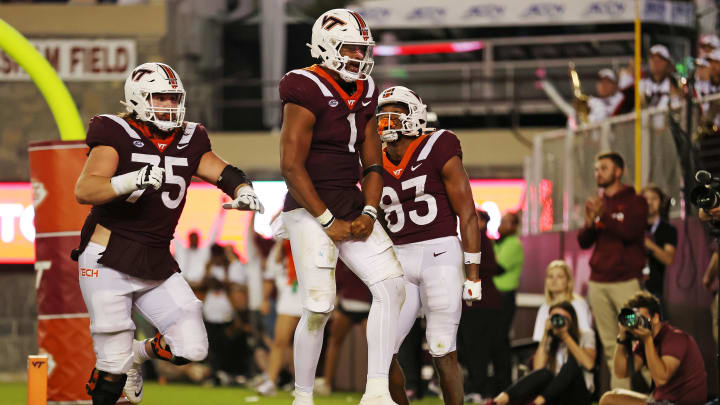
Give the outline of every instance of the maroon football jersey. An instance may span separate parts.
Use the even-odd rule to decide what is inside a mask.
[[[200,124],[188,122],[184,123],[184,131],[180,131],[168,142],[152,141],[122,118],[114,115],[100,115],[92,118],[87,133],[86,142],[90,148],[101,145],[110,146],[117,151],[119,158],[115,176],[138,170],[148,164],[157,165],[165,169],[164,180],[159,190],[149,188],[121,196],[105,204],[94,206],[86,222],[86,227],[93,228],[96,222],[112,231],[110,242],[100,262],[119,271],[138,277],[149,279],[164,279],[178,270],[178,266],[170,254],[169,245],[186,201],[186,191],[203,155],[212,149],[205,128]],[[87,233],[93,229],[83,229]]]
[[[384,186],[380,204],[381,212],[378,218],[395,244],[404,244],[457,235],[457,215],[452,208],[442,178],[441,171],[446,162],[454,156],[462,157],[460,142],[454,133],[446,130],[439,130],[431,134],[424,134],[411,143],[400,163],[396,165],[388,159],[387,154],[383,153],[383,172]]]
[[[291,103],[304,107],[313,113],[316,119],[309,153],[305,163],[305,167],[319,196],[335,216],[342,219],[352,219],[361,213],[365,198],[357,187],[361,174],[359,151],[365,139],[365,128],[369,120],[375,119],[375,111],[377,104],[377,90],[371,77],[366,81],[356,81],[356,92],[349,96],[332,77],[317,64],[307,68],[294,70],[287,73],[280,82],[279,87],[280,98],[283,104]],[[301,207],[288,192],[285,200],[284,211],[289,211]]]

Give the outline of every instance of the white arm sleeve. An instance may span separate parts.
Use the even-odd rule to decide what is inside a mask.
[[[541,341],[544,334],[545,323],[548,317],[549,309],[548,304],[543,304],[538,310],[535,323],[533,335],[533,341]]]

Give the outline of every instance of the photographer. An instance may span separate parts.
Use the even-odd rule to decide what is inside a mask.
[[[639,292],[625,305],[619,317],[619,334],[617,338],[618,344],[615,351],[613,373],[621,379],[630,376],[628,365],[632,364],[634,373],[639,372],[643,365],[647,366],[655,386],[651,398],[643,394],[626,390],[612,390],[601,397],[600,405],[631,404],[643,405],[657,403],[679,405],[690,405],[703,404],[706,399],[707,389],[706,374],[702,356],[693,337],[662,320],[660,301],[648,292]],[[634,346],[632,359],[629,358],[630,346]]]
[[[596,355],[594,334],[591,330],[579,329],[577,317],[574,307],[570,302],[564,301],[550,307],[550,317],[546,320],[545,332],[533,358],[533,372],[519,380],[492,400],[487,401],[485,405],[526,404],[572,404],[577,405],[592,404],[591,394],[594,390],[592,372]]]

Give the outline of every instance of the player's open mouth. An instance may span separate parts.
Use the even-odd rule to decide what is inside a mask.
[[[359,71],[359,63],[355,62],[351,62],[347,64],[346,69],[351,72],[356,73]]]

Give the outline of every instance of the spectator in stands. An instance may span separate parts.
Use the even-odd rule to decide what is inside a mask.
[[[623,109],[625,97],[619,89],[617,77],[612,69],[601,69],[598,73],[598,80],[596,86],[597,97],[593,96],[589,97],[588,101],[589,113],[588,118],[590,123],[595,123],[600,122],[610,117],[620,114]]]
[[[501,358],[500,352],[497,348],[502,346],[507,338],[507,334],[502,325],[502,299],[499,292],[493,282],[493,277],[499,274],[499,270],[493,249],[493,242],[487,235],[487,224],[490,220],[488,213],[482,210],[477,210],[480,231],[482,259],[479,270],[479,276],[482,283],[482,299],[463,306],[458,332],[458,351],[460,363],[467,369],[468,375],[465,387],[466,397],[465,401],[471,403],[483,403],[482,397],[496,396],[505,386],[491,386],[488,374],[488,365],[492,363],[494,369],[502,370],[509,367],[507,358]]]
[[[371,294],[367,286],[339,259],[336,266],[337,305],[333,313],[330,326],[323,370],[323,376],[317,379],[314,388],[316,394],[323,396],[327,396],[331,394],[338,362],[343,342],[355,325],[361,324],[364,330],[366,326],[372,300]]]
[[[629,328],[619,323],[618,345],[614,353],[613,374],[623,379],[634,373],[638,373],[643,366],[647,366],[655,386],[651,397],[638,393],[624,390],[607,392],[601,399],[600,405],[633,404],[642,405],[659,402],[678,405],[697,405],[705,403],[707,392],[707,376],[701,352],[693,337],[663,321],[660,301],[650,293],[644,291],[637,294],[623,306],[627,308],[632,308],[649,322],[650,328],[643,327]],[[632,352],[632,369],[628,369],[630,347],[633,347],[633,340],[637,341]]]
[[[681,98],[681,91],[672,76],[674,70],[673,63],[670,53],[667,47],[660,44],[656,44],[650,48],[649,69],[649,74],[640,81],[640,91],[644,107],[662,107],[675,106],[679,105]]]
[[[287,367],[291,371],[293,363],[292,348],[292,341],[296,327],[300,319],[302,306],[289,240],[283,239],[275,243],[271,250],[266,262],[264,277],[264,294],[261,312],[264,316],[270,312],[270,302],[273,291],[277,293],[276,308],[277,314],[272,342],[269,355],[268,366],[257,388],[259,394],[269,396],[275,394],[278,377],[283,368]]]
[[[578,326],[581,330],[592,330],[592,315],[589,307],[584,298],[574,292],[574,285],[572,273],[569,265],[564,260],[554,260],[547,267],[545,281],[545,301],[539,309],[536,318],[533,339],[536,341],[541,341],[545,330],[545,325],[549,315],[549,308],[558,302],[567,301],[573,305],[577,316]]]
[[[592,330],[579,328],[577,315],[574,307],[569,301],[562,301],[551,306],[549,310],[550,318],[546,319],[543,329],[543,336],[533,358],[533,372],[524,377],[491,400],[487,401],[485,405],[526,404],[561,404],[588,405],[592,404],[591,394],[594,390],[592,371],[595,365],[596,347],[595,336]]]
[[[624,185],[621,181],[624,170],[624,161],[618,153],[612,152],[598,155],[595,164],[595,177],[598,187],[604,192],[602,197],[590,196],[585,203],[585,224],[578,234],[579,245],[584,249],[595,247],[590,260],[591,273],[588,288],[589,299],[596,326],[600,336],[608,365],[612,368],[612,357],[616,342],[618,309],[631,297],[641,289],[640,281],[646,261],[646,254],[644,240],[648,208],[645,200],[635,192],[632,187]],[[612,378],[611,384],[613,388],[629,387],[629,381]]]
[[[508,360],[499,364],[495,371],[497,382],[501,387],[506,387],[511,383],[510,354],[510,346],[509,335],[514,317],[516,306],[516,292],[522,272],[524,259],[523,247],[522,243],[517,235],[520,223],[519,212],[507,212],[502,218],[498,231],[500,235],[494,246],[495,257],[498,265],[503,272],[493,277],[494,286],[501,292],[502,305],[500,325],[502,336],[502,344],[496,348],[496,354]]]
[[[669,200],[665,193],[657,186],[652,184],[645,187],[642,192],[648,206],[648,220],[649,234],[644,238],[648,256],[648,265],[643,271],[646,289],[662,301],[664,296],[664,276],[666,268],[674,262],[675,252],[677,244],[677,229],[669,223]]]
[[[215,242],[214,238],[202,247],[200,245],[200,236],[198,230],[193,230],[188,233],[188,243],[187,248],[176,240],[174,241],[175,253],[175,258],[181,271],[181,275],[185,278],[193,290],[198,294],[198,289],[202,283],[204,276],[205,265],[210,258],[210,246]]]
[[[717,35],[713,34],[707,34],[701,36],[699,40],[699,49],[698,58],[705,58],[716,49],[720,48],[720,40]]]
[[[244,344],[244,336],[233,328],[233,321],[238,309],[233,307],[230,297],[233,290],[242,290],[246,279],[241,265],[231,248],[227,250],[220,245],[214,244],[211,248],[211,257],[207,263],[203,284],[206,294],[203,304],[203,315],[208,336],[209,346],[208,358],[216,384],[221,385],[228,385],[232,383],[233,375],[237,375],[248,372],[245,368],[248,353],[247,348]]]

